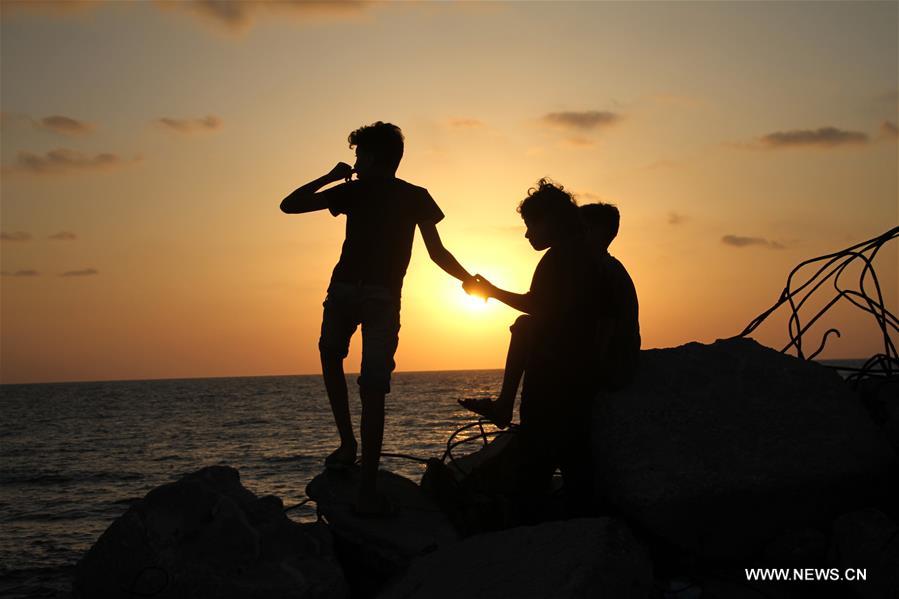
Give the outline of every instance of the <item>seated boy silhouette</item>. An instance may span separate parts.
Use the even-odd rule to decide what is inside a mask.
[[[479,276],[463,285],[468,292],[494,298],[527,315],[518,318],[512,328],[513,334],[505,376],[505,389],[499,401],[463,405],[489,417],[503,427],[510,421],[518,379],[524,371],[521,405],[521,421],[514,451],[520,453],[520,458],[512,461],[515,472],[497,473],[498,477],[509,479],[512,494],[533,496],[548,492],[554,470],[560,468],[564,479],[566,502],[570,515],[589,514],[592,503],[592,472],[590,442],[591,358],[595,334],[595,267],[586,245],[576,203],[567,191],[542,179],[517,208],[527,228],[525,236],[536,251],[547,250],[535,270],[528,293],[518,294],[498,288]],[[492,467],[486,467],[482,480],[491,478]],[[497,463],[510,464],[508,459],[499,459]]]
[[[324,460],[327,468],[344,468],[355,464],[357,445],[351,421],[343,362],[348,353],[350,339],[360,323],[362,328],[362,363],[358,382],[362,406],[361,428],[362,446],[361,482],[355,510],[362,515],[380,515],[390,511],[389,501],[375,488],[383,436],[385,394],[389,392],[400,325],[401,288],[410,257],[416,225],[420,230],[431,259],[447,273],[464,282],[472,277],[442,244],[436,225],[445,216],[425,188],[413,185],[394,176],[404,152],[404,138],[398,126],[380,121],[352,132],[347,140],[356,153],[355,167],[340,162],[328,173],[298,188],[281,202],[281,211],[293,214],[327,209],[335,216],[346,214],[346,235],[340,258],[333,271],[325,302],[319,345],[323,376],[330,404],[340,438],[340,446]],[[325,186],[339,181],[345,182],[323,190]]]
[[[599,390],[617,390],[629,384],[635,377],[641,341],[639,327],[637,294],[632,280],[624,266],[607,250],[618,233],[620,221],[619,211],[613,204],[595,203],[578,207],[585,238],[585,248],[594,262],[596,278],[595,290],[597,294],[596,319],[596,336],[592,357],[594,382]],[[532,341],[527,316],[522,316],[510,327],[511,335],[501,389],[497,399],[477,398],[459,400],[461,405],[487,418],[500,428],[505,428],[511,423],[518,387],[526,366]],[[489,282],[476,274],[476,281],[468,286],[480,294],[489,294]]]

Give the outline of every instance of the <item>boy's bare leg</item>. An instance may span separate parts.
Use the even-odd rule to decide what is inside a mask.
[[[498,398],[492,401],[485,398],[464,399],[459,401],[462,406],[488,418],[500,428],[506,428],[512,420],[518,388],[524,372],[530,350],[531,337],[528,316],[521,316],[510,329],[511,334],[503,377],[503,382]]]
[[[530,339],[529,332],[525,326],[519,326],[517,321],[516,325],[511,328],[510,342],[506,360],[502,386],[497,400],[496,413],[506,422],[511,421],[519,385],[523,375],[529,351]]]
[[[497,401],[499,413],[511,419],[520,382],[523,376],[528,354],[529,341],[527,332],[513,327],[506,360],[502,386]]]
[[[340,446],[330,455],[326,461],[341,464],[352,464],[355,460],[357,445],[352,426],[348,400],[348,394],[342,359],[322,356],[321,361],[324,381],[332,412],[340,437]]]
[[[385,393],[360,387],[360,392],[362,403],[361,433],[362,441],[362,462],[360,492],[357,507],[360,511],[375,512],[383,509],[383,501],[377,493],[376,484],[383,439],[385,410]]]

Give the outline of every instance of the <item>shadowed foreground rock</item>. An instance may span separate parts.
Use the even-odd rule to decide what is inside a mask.
[[[306,494],[316,502],[318,512],[334,535],[337,549],[343,564],[352,575],[351,584],[358,588],[363,587],[368,591],[400,572],[415,558],[458,541],[459,536],[446,515],[429,499],[414,482],[399,475],[383,470],[379,472],[378,487],[389,499],[396,509],[396,513],[387,517],[371,518],[356,516],[353,508],[357,493],[360,469],[356,468],[341,472],[325,471],[307,485]]]
[[[851,583],[851,596],[863,599],[894,599],[899,596],[899,526],[884,514],[874,509],[866,509],[841,516],[834,523],[831,557],[840,568],[865,569],[866,580]]]
[[[587,597],[624,599],[649,597],[652,580],[652,567],[647,554],[622,522],[608,518],[598,518],[554,522],[473,536],[459,543],[416,560],[402,579],[380,595],[380,599],[457,599],[461,597],[492,599],[517,598],[576,598]]]
[[[348,596],[348,588],[334,556],[329,531],[317,524],[302,525],[292,521],[284,514],[281,500],[274,496],[258,497],[241,485],[238,472],[234,468],[216,466],[204,468],[177,481],[152,490],[109,527],[78,564],[74,588],[75,596],[87,599],[122,597],[153,597],[161,599],[210,597],[221,598],[339,598]]]
[[[641,379],[627,390],[599,398],[594,415],[594,451],[599,489],[618,510],[640,525],[679,548],[709,559],[732,559],[750,555],[784,529],[825,522],[853,508],[870,504],[896,455],[854,395],[831,369],[775,352],[748,339],[730,339],[707,345],[692,343],[676,348],[641,352]]]

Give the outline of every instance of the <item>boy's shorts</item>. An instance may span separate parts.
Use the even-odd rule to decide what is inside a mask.
[[[350,340],[358,325],[362,324],[362,360],[360,376],[358,380],[358,386],[378,392],[389,393],[391,374],[395,367],[394,357],[398,344],[398,334],[400,327],[400,299],[385,286],[332,282],[325,300],[319,347],[321,355],[326,358],[344,359],[348,353]]]

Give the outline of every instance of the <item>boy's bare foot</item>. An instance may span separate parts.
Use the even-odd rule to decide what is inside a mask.
[[[506,408],[504,404],[499,401],[493,401],[488,398],[467,398],[458,400],[458,403],[467,409],[488,419],[500,429],[506,429],[511,423],[513,410]]]
[[[350,444],[343,443],[325,459],[325,466],[327,469],[340,470],[349,468],[355,465],[356,459],[357,445],[355,441]]]

